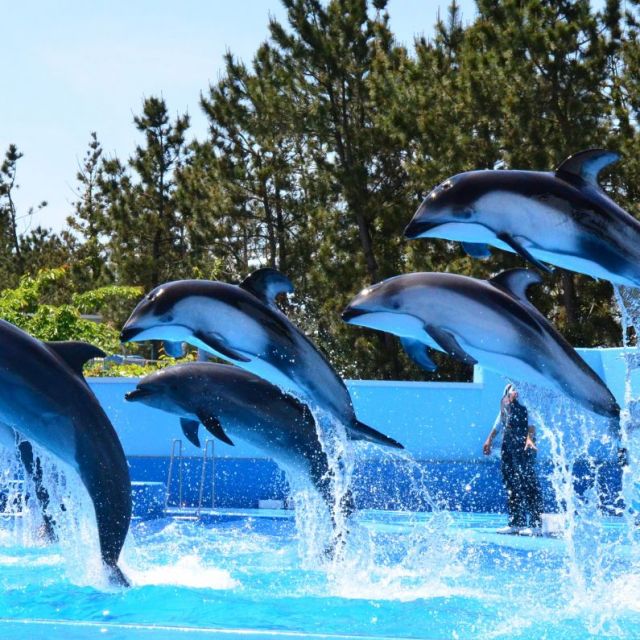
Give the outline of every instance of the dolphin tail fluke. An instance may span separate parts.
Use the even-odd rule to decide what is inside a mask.
[[[377,444],[399,449],[404,449],[403,445],[389,436],[387,436],[358,420],[353,423],[348,431],[348,435],[351,440],[365,440]]]
[[[120,569],[116,564],[110,565],[105,564],[105,568],[107,572],[108,580],[110,585],[114,587],[125,587],[127,588],[131,586],[129,581]]]

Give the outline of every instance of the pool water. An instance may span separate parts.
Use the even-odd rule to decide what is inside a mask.
[[[504,516],[440,512],[419,514],[369,511],[358,513],[342,555],[333,559],[309,552],[315,542],[300,534],[290,511],[212,511],[199,520],[172,518],[133,522],[122,565],[134,587],[113,592],[79,579],[70,569],[69,553],[58,545],[25,547],[14,535],[0,536],[0,638],[169,638],[285,637],[332,638],[587,638],[640,636],[640,573],[634,565],[635,540],[620,519],[603,519],[593,558],[588,558],[588,545],[574,546],[570,540],[497,535],[494,529],[505,524]],[[81,550],[76,561],[82,565]]]

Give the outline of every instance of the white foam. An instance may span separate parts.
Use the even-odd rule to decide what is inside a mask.
[[[144,569],[125,566],[125,571],[135,586],[162,585],[180,586],[199,589],[214,589],[218,590],[235,589],[241,586],[240,582],[232,577],[228,571],[207,565],[199,555],[185,555],[174,563],[154,566]]]

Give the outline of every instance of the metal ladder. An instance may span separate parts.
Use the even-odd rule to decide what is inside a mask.
[[[213,439],[206,439],[202,460],[200,484],[199,489],[198,506],[195,514],[200,517],[203,501],[208,455],[210,449],[211,471],[211,496],[210,509],[214,509],[215,499],[215,445]]]
[[[173,475],[174,464],[177,456],[178,462],[178,508],[183,508],[183,503],[182,499],[183,495],[183,454],[182,439],[174,439],[172,442],[171,454],[167,479],[165,494],[164,508],[165,512],[169,509],[170,505],[171,490]]]
[[[183,468],[184,460],[182,439],[173,439],[172,444],[171,453],[165,493],[164,509],[165,513],[170,509],[173,511],[178,510],[187,513],[194,514],[194,509],[183,506]],[[207,439],[205,444],[202,456],[200,482],[199,481],[198,503],[195,509],[195,517],[200,517],[203,506],[203,502],[207,467],[207,462],[211,460],[211,502],[209,508],[213,509],[215,502],[215,448],[213,439]],[[171,504],[171,494],[172,482],[174,478],[174,468],[177,463],[178,483],[178,500],[177,504]]]

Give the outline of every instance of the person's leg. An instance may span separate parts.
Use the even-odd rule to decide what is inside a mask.
[[[524,472],[524,463],[522,453],[518,452],[513,454],[512,463],[513,467],[512,474],[514,526],[522,528],[527,526],[526,515],[526,490]]]
[[[503,450],[501,457],[501,468],[503,483],[507,496],[507,511],[509,519],[508,522],[510,527],[517,527],[522,526],[519,522],[517,488],[517,484],[515,474],[515,470],[511,453]]]
[[[525,498],[526,510],[529,516],[529,526],[536,529],[542,527],[542,522],[541,517],[543,508],[541,491],[536,468],[536,451],[527,451],[525,454],[525,459],[523,468],[524,476]]]

